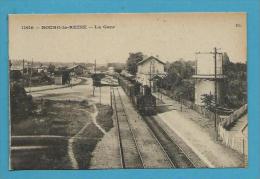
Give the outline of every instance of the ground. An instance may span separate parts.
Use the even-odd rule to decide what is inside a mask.
[[[51,89],[44,88],[31,93],[35,105],[33,113],[30,117],[17,120],[12,123],[11,152],[11,169],[66,169],[109,168],[121,168],[120,158],[118,146],[118,135],[115,121],[113,117],[111,102],[111,89],[108,85],[101,88],[95,88],[94,95],[93,94],[92,80],[84,77],[84,81],[75,86]],[[191,149],[210,166],[225,167],[236,167],[241,166],[242,158],[233,151],[224,147],[218,142],[215,141],[214,122],[203,117],[197,113],[185,107],[174,101],[163,96],[163,101],[157,104],[171,104],[167,107],[160,107],[157,120],[168,132],[175,131],[175,135],[179,136],[178,141],[185,144],[181,145],[189,150]],[[144,163],[147,168],[169,167],[162,152],[158,146],[157,142],[152,137],[147,127],[130,102],[127,97],[120,88],[122,96],[128,114],[130,123],[136,136],[137,143],[143,156]],[[207,162],[212,160],[217,162]]]
[[[113,127],[112,114],[112,110],[108,105],[98,104],[93,99],[85,98],[85,92],[81,89],[86,89],[86,85],[91,83],[86,81],[84,84],[70,88],[66,88],[42,91],[41,94],[31,93],[34,97],[34,110],[32,115],[27,118],[18,120],[18,122],[12,124],[11,161],[11,169],[72,169],[76,168],[81,169],[85,169],[90,167],[90,161],[94,150],[97,143],[101,140],[104,135],[104,131],[108,131]],[[76,93],[73,91],[79,89]]]

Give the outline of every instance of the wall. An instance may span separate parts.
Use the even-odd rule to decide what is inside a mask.
[[[154,59],[149,59],[151,60],[148,60],[145,62],[139,65],[138,64],[138,68],[137,73],[142,74],[150,74],[151,71],[153,75],[154,74],[163,73],[164,71],[164,66],[163,64],[158,62],[158,61]]]
[[[160,74],[164,73],[164,66],[163,64],[158,62],[158,61],[154,59],[151,59],[139,65],[138,66],[137,75],[136,73],[137,79],[137,81],[141,83],[143,85],[150,85],[150,80],[149,82],[150,76],[151,76],[158,74]],[[151,64],[152,62],[152,66]],[[149,74],[151,73],[151,75]],[[152,85],[153,87],[153,84]]]
[[[215,95],[215,82],[213,80],[201,79],[196,79],[195,84],[195,104],[199,105],[203,105],[202,100],[202,98],[201,100],[203,94],[210,94]],[[220,81],[218,81],[217,84],[217,104],[221,104],[221,97],[222,85]]]
[[[55,86],[56,85],[62,85],[62,76],[56,76],[54,79]]]
[[[237,151],[242,154],[244,154],[247,158],[248,154],[248,146],[247,129],[248,131],[247,123],[241,130],[241,131],[234,132],[229,130],[234,123],[240,118],[245,115],[247,115],[247,104],[237,110],[224,120],[223,121],[219,123],[218,128],[219,139],[221,139],[224,144],[229,147]]]
[[[247,137],[243,136],[242,133],[239,135],[236,133],[232,133],[232,132],[227,130],[221,125],[219,125],[218,128],[218,135],[220,140],[222,140],[222,143],[231,148],[237,151],[242,154],[247,156],[248,154],[248,141]]]
[[[196,63],[197,65],[196,70],[196,74],[199,75],[214,75],[215,73],[215,63],[214,54],[197,54],[197,59]],[[216,63],[217,69],[216,73],[221,75],[223,74],[222,67],[222,54],[217,54],[217,58]]]

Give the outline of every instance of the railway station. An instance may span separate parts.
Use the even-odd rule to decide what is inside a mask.
[[[213,125],[213,120],[210,120],[195,110],[186,102],[177,100],[168,95],[161,87],[157,80],[161,81],[168,76],[163,67],[165,63],[153,57],[149,57],[141,63],[138,63],[136,76],[132,75],[127,71],[123,70],[121,73],[117,73],[110,67],[107,72],[101,72],[96,69],[96,65],[92,68],[93,70],[88,77],[81,76],[86,70],[78,74],[74,73],[70,75],[70,69],[74,69],[74,67],[68,68],[67,72],[73,82],[77,78],[78,82],[73,85],[58,84],[56,87],[35,87],[25,88],[32,96],[34,100],[48,101],[51,100],[67,100],[65,106],[79,102],[87,106],[87,113],[90,117],[84,127],[72,135],[68,140],[68,154],[65,159],[71,161],[72,165],[66,167],[95,169],[104,168],[204,168],[235,167],[244,165],[247,148],[240,148],[240,143],[230,146],[230,143],[224,140],[228,134],[222,126],[227,125],[219,122],[218,133],[219,138],[216,141],[216,134],[213,127],[203,128],[201,122],[209,123],[205,125]],[[84,150],[75,152],[74,145],[84,145],[90,141],[84,141],[83,137],[91,125],[95,126],[97,133],[88,134],[101,137],[99,142],[95,142],[91,151],[92,157],[88,159],[88,163],[82,164],[82,157],[85,156]],[[27,143],[31,143],[31,147],[27,146],[23,150],[27,149],[34,150],[46,150],[38,146],[34,141],[21,138],[14,132],[13,140],[12,155],[19,156],[19,147],[15,144],[20,140],[28,140]],[[55,129],[55,139],[57,134],[62,135],[59,130],[66,130],[66,124],[64,120],[57,120],[50,127]],[[200,101],[197,92],[201,88],[210,89],[198,83],[199,66],[198,65],[197,72],[193,77],[195,80],[195,106],[197,101]],[[236,130],[242,128],[247,124],[244,116]],[[45,141],[54,136],[44,136]],[[232,132],[232,135],[240,135],[239,132]],[[108,115],[108,116],[100,118],[100,115]],[[52,143],[45,147],[52,147]],[[15,168],[20,166],[14,163]],[[68,120],[73,120],[70,116]],[[246,141],[242,141],[244,146]],[[69,110],[73,110],[71,106]]]
[[[246,15],[238,13],[215,14],[176,14],[172,13],[134,14],[112,14],[50,15],[33,15],[10,15],[10,45],[9,64],[10,144],[9,148],[10,158],[10,170],[50,170],[123,169],[133,169],[236,168],[246,168],[248,164],[248,125],[246,31]],[[229,24],[241,24],[241,26],[231,28]],[[34,28],[21,28],[25,23]],[[62,20],[57,25],[58,19]]]

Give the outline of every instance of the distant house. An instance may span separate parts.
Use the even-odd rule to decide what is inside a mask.
[[[69,70],[71,73],[71,75],[83,75],[85,73],[86,69],[83,65],[75,65],[66,69]]]
[[[121,75],[130,80],[135,80],[135,76],[131,74],[127,71],[126,70],[122,70],[120,74]]]
[[[96,68],[96,70],[100,70],[98,71],[104,72],[108,70],[107,66],[103,65],[97,65]]]
[[[38,73],[43,72],[47,73],[46,72],[48,71],[48,67],[47,66],[43,66],[43,65],[39,67],[37,67],[37,71]]]
[[[94,72],[94,68],[95,64],[93,63],[86,63],[84,66],[87,74],[88,72],[89,74],[93,72]]]
[[[125,65],[126,67],[125,63],[109,63],[107,64],[108,68],[113,67],[115,72],[121,72],[124,68],[125,70]]]
[[[149,57],[141,61],[137,64],[137,69],[136,80],[144,86],[148,86],[152,88],[154,92],[155,90],[156,92],[156,82],[158,79],[159,78],[163,78],[166,74],[164,70],[164,67],[165,63],[158,59],[152,56]]]
[[[114,68],[115,67],[108,67],[108,74],[113,75],[115,71]]]
[[[23,78],[22,69],[22,67],[16,66],[14,66],[10,61],[9,66],[9,76],[10,82],[15,81],[17,81]]]
[[[60,85],[69,84],[70,82],[70,71],[68,70],[58,70],[54,72],[54,84],[56,85]]]

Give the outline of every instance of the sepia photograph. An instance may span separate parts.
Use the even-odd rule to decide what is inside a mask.
[[[110,169],[203,168],[248,168],[248,162],[247,49],[247,14],[242,12],[212,13],[137,13],[55,14],[8,14],[9,80],[9,170],[64,170]]]

